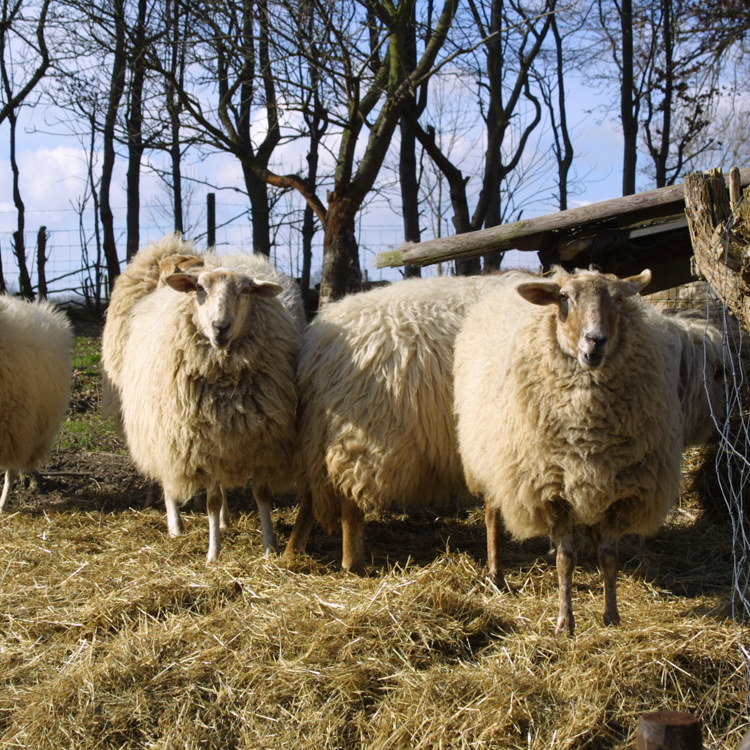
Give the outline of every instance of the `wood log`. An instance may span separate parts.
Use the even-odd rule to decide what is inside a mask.
[[[652,224],[657,225],[682,217],[685,205],[684,188],[682,184],[670,186],[565,210],[551,214],[522,220],[498,226],[418,243],[408,243],[390,251],[379,253],[376,259],[377,268],[396,267],[408,264],[418,266],[460,258],[467,258],[510,249],[538,252],[558,243],[569,243],[572,239],[570,232],[585,233],[595,238],[605,231],[614,231]],[[739,171],[740,185],[750,185],[750,168]]]
[[[636,750],[702,750],[702,735],[700,721],[690,713],[675,711],[656,711],[642,714],[636,734]]]
[[[720,170],[714,169],[707,172],[689,174],[685,180],[685,208],[697,270],[706,280],[717,295],[737,318],[744,329],[750,331],[750,278],[749,247],[743,232],[740,219],[746,202],[739,201],[733,215],[726,182]]]

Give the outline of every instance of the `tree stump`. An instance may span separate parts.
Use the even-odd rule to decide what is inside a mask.
[[[733,187],[731,201],[729,189],[720,169],[688,174],[685,180],[685,209],[693,248],[695,268],[706,280],[716,294],[737,318],[744,329],[750,331],[750,188],[746,188],[743,195],[736,186],[738,171],[736,167],[730,171],[730,183]]]
[[[677,711],[657,711],[642,714],[636,735],[636,750],[701,750],[703,746],[700,721],[691,714]]]

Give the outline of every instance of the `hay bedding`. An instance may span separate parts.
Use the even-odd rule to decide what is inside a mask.
[[[1,518],[0,655],[0,748],[426,748],[631,748],[639,714],[659,707],[693,711],[702,716],[706,748],[735,748],[745,731],[747,630],[730,619],[731,578],[730,527],[720,519],[706,519],[690,493],[656,540],[625,539],[619,588],[624,626],[612,629],[601,626],[602,594],[596,563],[587,549],[581,556],[575,580],[576,637],[555,639],[556,577],[544,542],[508,546],[506,564],[513,593],[499,592],[482,579],[483,531],[480,511],[438,517],[425,513],[396,513],[369,522],[373,575],[363,579],[338,572],[339,539],[315,531],[308,557],[291,562],[263,557],[258,519],[243,492],[229,498],[237,519],[218,564],[205,568],[206,519],[200,514],[186,515],[186,536],[170,540],[161,510],[139,510],[143,485],[123,455],[55,453],[40,484],[15,494],[11,513]],[[290,532],[294,508],[289,504],[274,511],[281,539]]]

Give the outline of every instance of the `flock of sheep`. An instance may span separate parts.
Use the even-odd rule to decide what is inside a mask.
[[[662,312],[639,297],[651,276],[649,271],[625,279],[587,269],[570,274],[558,268],[546,277],[517,270],[489,276],[407,280],[327,304],[307,327],[298,287],[261,256],[199,254],[177,234],[144,247],[117,278],[102,337],[104,406],[125,437],[136,468],[163,489],[169,534],[182,533],[179,507],[204,488],[209,526],[208,562],[217,560],[228,517],[225,490],[252,482],[266,552],[278,551],[269,508],[273,493],[294,487],[301,503],[285,554],[303,553],[314,519],[330,531],[342,528],[342,568],[364,574],[366,561],[365,514],[387,508],[391,503],[435,505],[450,497],[484,497],[488,575],[502,586],[501,546],[504,529],[518,539],[549,534],[555,546],[559,586],[558,633],[575,631],[570,591],[575,563],[574,526],[585,525],[597,547],[605,586],[604,624],[619,624],[616,589],[618,539],[625,533],[655,533],[678,496],[683,448],[708,439],[726,407],[720,333],[703,318]],[[27,303],[7,296],[0,297],[0,464],[6,471],[0,510],[19,471],[35,469],[46,456],[69,401],[72,332],[64,315],[45,302]]]

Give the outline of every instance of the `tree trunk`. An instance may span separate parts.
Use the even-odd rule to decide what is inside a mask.
[[[17,122],[16,111],[8,112],[7,120],[9,125],[10,139],[9,156],[13,178],[12,183],[13,198],[17,213],[17,229],[14,233],[14,250],[19,270],[19,282],[21,295],[27,299],[33,299],[34,295],[30,277],[28,270],[25,245],[25,206],[20,193],[19,169],[16,159],[16,126]]]
[[[355,218],[360,204],[345,196],[340,198],[333,195],[330,200],[325,230],[323,270],[320,291],[320,306],[343,297],[347,294],[361,290],[361,276],[358,245],[355,234]]]
[[[417,243],[421,241],[419,194],[419,182],[417,178],[416,143],[416,138],[413,130],[403,118],[400,124],[401,141],[400,146],[399,173],[401,190],[404,236],[404,241]],[[407,265],[404,269],[405,278],[421,276],[420,266]]]
[[[268,188],[265,180],[258,177],[250,165],[243,165],[243,172],[251,209],[252,240],[253,244],[252,251],[270,257],[271,245],[270,212],[268,197]]]
[[[2,252],[0,252],[0,293],[3,294],[7,293],[7,287],[5,282],[3,266],[2,261]]]
[[[636,193],[637,134],[638,136],[637,105],[634,94],[633,15],[632,0],[622,0],[620,19],[621,23],[622,51],[621,104],[620,104],[623,133],[623,195],[630,195]]]
[[[100,205],[103,239],[103,247],[109,278],[109,286],[110,292],[120,271],[114,229],[114,221],[110,198],[110,193],[115,161],[115,131],[118,109],[124,91],[126,72],[124,0],[114,0],[115,44],[113,62],[103,134],[103,150],[102,173],[100,185]]]
[[[727,186],[720,169],[688,174],[685,180],[685,212],[688,222],[696,265],[713,290],[738,319],[745,330],[750,332],[750,227],[750,211],[747,207],[750,190],[746,190],[745,200],[735,208],[731,229],[727,229],[729,219],[732,214]]]
[[[127,225],[126,256],[129,261],[137,252],[140,244],[140,170],[144,151],[143,130],[143,93],[146,71],[144,66],[145,44],[146,0],[138,0],[138,18],[132,63],[133,72],[130,90],[130,99],[127,136],[128,140],[127,200]]]
[[[181,7],[180,0],[173,0],[171,23],[173,30],[173,36],[171,40],[170,75],[167,79],[166,102],[169,117],[170,137],[169,153],[170,157],[173,201],[173,227],[176,232],[184,233],[181,164],[182,148],[180,140],[180,117],[181,109],[177,92],[177,88],[172,81],[178,81],[181,88],[184,83],[184,46],[180,29],[181,17],[180,13]]]

